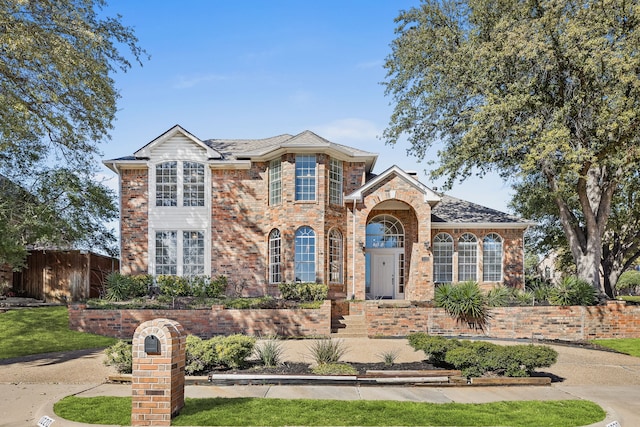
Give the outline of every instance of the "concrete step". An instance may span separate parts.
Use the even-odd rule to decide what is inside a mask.
[[[332,323],[332,334],[341,337],[367,337],[367,327],[364,315],[347,315],[349,316],[344,316],[340,319],[335,319]]]

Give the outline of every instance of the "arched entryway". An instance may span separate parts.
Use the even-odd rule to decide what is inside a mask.
[[[365,280],[367,299],[404,299],[405,275],[405,232],[404,227],[399,219],[392,215],[386,214],[380,214],[373,217],[367,222],[365,250],[366,265]]]

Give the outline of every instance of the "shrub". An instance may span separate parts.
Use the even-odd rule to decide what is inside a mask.
[[[282,343],[277,340],[277,337],[268,337],[267,339],[258,343],[255,348],[255,355],[265,367],[274,367],[280,365],[282,362],[282,357],[284,350]]]
[[[444,308],[450,315],[454,317],[460,322],[465,322],[476,328],[483,329],[490,316],[486,299],[477,282],[468,281],[457,284],[443,284],[436,288],[434,301],[436,306]]]
[[[535,281],[527,282],[526,287],[527,290],[533,293],[534,301],[536,303],[541,303],[548,302],[553,285],[548,282],[540,280],[533,280]]]
[[[502,307],[507,306],[512,296],[512,291],[508,288],[504,286],[497,286],[488,291],[486,297],[486,301],[488,306],[493,307]]]
[[[381,360],[386,366],[392,366],[395,362],[399,354],[400,353],[396,350],[392,350],[390,351],[386,351],[379,354],[378,356]]]
[[[357,375],[357,371],[352,365],[345,363],[326,363],[324,364],[320,364],[312,368],[312,372],[317,375]]]
[[[533,305],[536,301],[540,301],[536,297],[532,291],[524,290],[515,290],[513,294],[513,298],[515,302],[519,305]]]
[[[286,300],[303,301],[321,301],[326,299],[328,294],[328,286],[323,284],[311,283],[302,283],[297,282],[293,283],[283,283],[279,284],[279,288],[282,298]]]
[[[136,276],[129,276],[123,275],[118,272],[111,272],[105,279],[104,288],[105,286],[105,299],[111,301],[122,301],[147,295],[148,287],[147,283],[148,279],[148,275]]]
[[[464,345],[449,349],[445,355],[445,362],[457,369],[461,370],[463,376],[472,377],[480,377],[485,371],[484,363],[480,355],[473,346]]]
[[[219,337],[215,337],[210,340],[214,350],[217,362],[222,365],[231,368],[236,368],[240,367],[245,363],[247,358],[253,353],[256,340],[255,338],[239,334],[229,335],[231,336]]]
[[[445,361],[445,354],[451,349],[460,345],[458,340],[450,339],[440,336],[431,336],[422,332],[410,334],[408,337],[409,345],[416,351],[423,351],[429,362],[436,364],[443,364]]]
[[[313,359],[317,365],[325,364],[338,363],[347,351],[343,341],[330,339],[318,339],[309,348]]]
[[[619,278],[615,286],[615,288],[618,294],[622,294],[633,295],[637,294],[640,290],[640,271],[634,270],[630,270],[622,273]]]
[[[557,362],[557,353],[552,347],[527,344],[529,345],[522,345],[506,346],[502,348],[505,350],[505,359],[513,362],[513,366],[510,366],[505,373],[506,376],[530,376],[536,368],[544,367],[548,367]]]
[[[210,340],[203,340],[197,336],[193,335],[188,335],[186,338],[186,349],[185,374],[190,375],[201,373],[205,373],[211,370],[217,363],[216,355],[212,346]]]
[[[113,345],[105,349],[105,357],[104,364],[107,366],[112,366],[120,373],[128,374],[132,373],[133,358],[132,353],[132,345],[126,341],[120,340]]]
[[[597,297],[596,290],[587,282],[574,276],[570,276],[565,278],[557,285],[551,289],[549,297],[549,302],[554,305],[566,306],[575,305],[581,305],[586,306],[595,304],[597,301]]]
[[[157,285],[159,288],[161,294],[171,297],[191,296],[191,290],[189,285],[189,281],[187,277],[167,275],[160,275],[156,277]]]

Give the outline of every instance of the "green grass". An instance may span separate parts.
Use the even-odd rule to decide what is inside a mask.
[[[640,303],[640,296],[618,296],[617,299],[620,300],[631,302],[633,302]]]
[[[546,401],[518,401],[477,404],[448,403],[444,404],[388,401],[355,401],[247,398],[210,398],[206,399],[186,399],[185,406],[171,424],[178,426],[212,426],[216,425],[239,426],[323,425],[330,426],[383,426],[387,425],[408,426],[436,425],[441,426],[560,426],[564,427],[589,425],[605,419],[605,412],[596,403],[580,400]],[[130,425],[131,397],[104,397],[82,398],[69,396],[54,404],[54,412],[62,418],[84,423]]]
[[[631,355],[636,357],[640,357],[640,338],[627,338],[625,339],[609,339],[593,340],[592,343],[605,347],[610,348],[619,352]]]
[[[68,312],[66,307],[61,306],[11,310],[0,314],[0,359],[52,352],[108,347],[116,342],[116,339],[69,330],[68,323]]]

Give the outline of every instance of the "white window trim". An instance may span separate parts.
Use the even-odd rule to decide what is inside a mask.
[[[318,181],[319,177],[318,158],[318,154],[296,154],[294,157],[294,168],[293,197],[295,203],[318,203]],[[314,178],[314,196],[313,200],[303,200],[297,198],[298,191],[297,184],[297,159],[299,156],[310,157],[314,157],[315,161]]]
[[[195,227],[180,228],[167,228],[150,230],[149,235],[149,262],[148,273],[156,276],[156,232],[163,232],[174,231],[177,235],[177,244],[176,253],[177,261],[176,276],[184,276],[184,249],[183,232],[194,231],[199,231],[204,233],[204,275],[209,276],[211,275],[211,251],[210,234],[208,230],[195,228]]]
[[[211,172],[206,162],[199,160],[183,159],[185,160],[163,159],[154,162],[150,162],[148,166],[149,174],[148,180],[149,194],[149,207],[160,210],[165,209],[175,209],[179,208],[186,209],[209,209],[211,204]],[[168,162],[177,162],[177,202],[176,206],[156,206],[156,166]],[[204,167],[204,206],[183,206],[184,200],[184,162],[195,163],[201,163]]]

